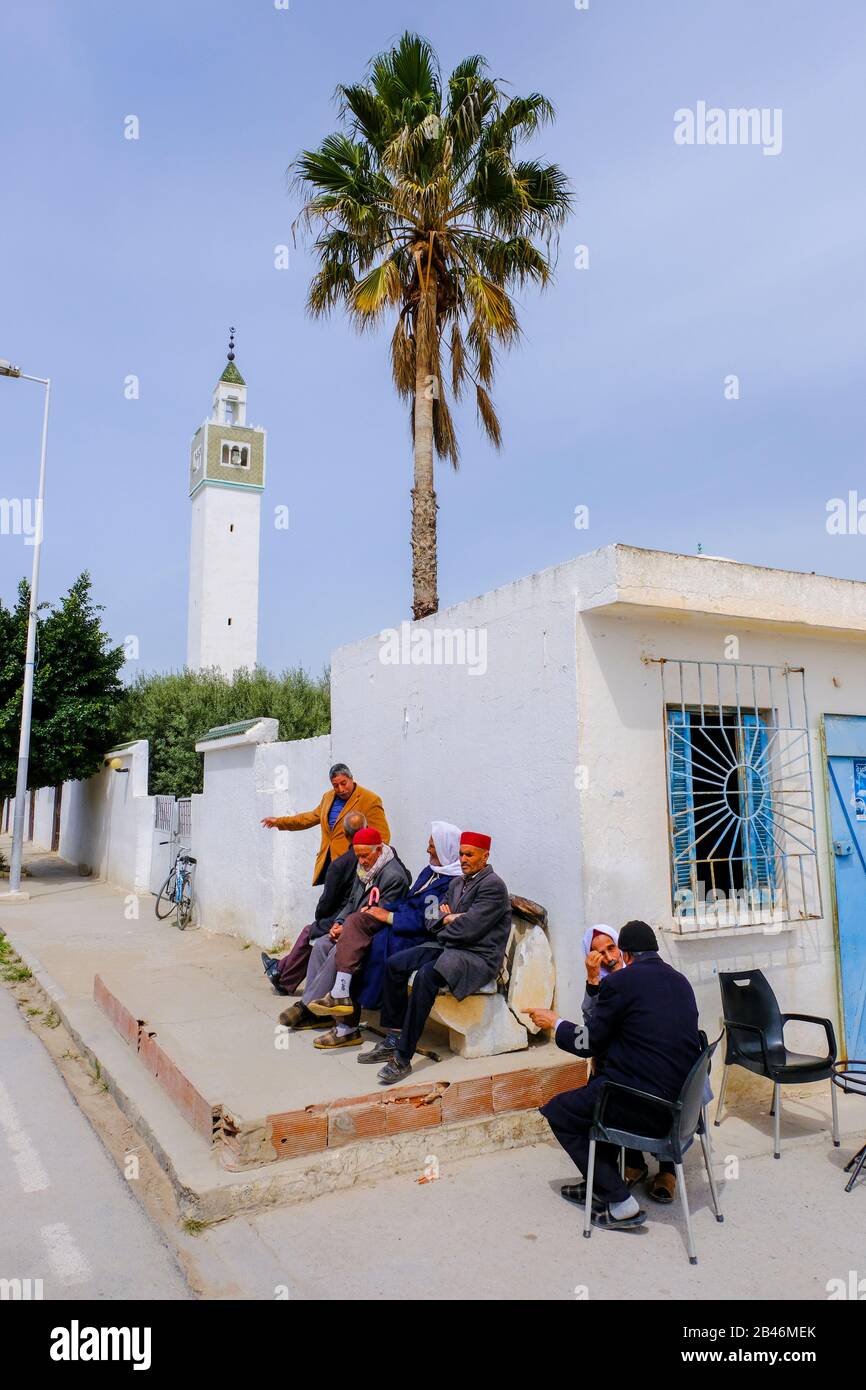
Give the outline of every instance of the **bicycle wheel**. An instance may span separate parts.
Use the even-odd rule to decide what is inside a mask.
[[[184,930],[192,918],[192,886],[189,878],[185,878],[182,885],[181,896],[177,904],[177,925],[180,930]]]
[[[173,869],[169,874],[158,895],[155,904],[155,915],[160,920],[164,920],[169,917],[176,905],[174,896],[175,890],[175,873]]]

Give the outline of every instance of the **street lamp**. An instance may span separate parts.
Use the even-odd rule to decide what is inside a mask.
[[[36,515],[37,519],[33,557],[23,690],[21,723],[15,799],[9,887],[9,896],[23,897],[20,890],[23,850],[24,815],[29,761],[37,622],[38,588],[42,539],[42,527],[47,447],[47,435],[50,393],[50,380],[28,375],[5,359],[0,359],[0,376],[18,378],[35,382],[45,387],[40,466]]]

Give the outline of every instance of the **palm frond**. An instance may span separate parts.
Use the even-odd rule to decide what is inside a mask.
[[[476,399],[478,416],[485,431],[495,448],[500,449],[502,440],[500,423],[492,402],[487,392],[481,385],[476,385]]]
[[[357,282],[353,292],[351,302],[354,315],[361,326],[365,326],[380,316],[387,306],[399,302],[402,294],[402,288],[397,267],[393,259],[389,257],[369,271]]]
[[[433,404],[433,429],[434,445],[438,456],[449,460],[456,472],[459,467],[459,449],[451,413],[444,393],[441,389]]]
[[[476,272],[466,277],[464,286],[466,299],[473,309],[475,318],[483,331],[496,337],[505,344],[510,343],[519,336],[519,325],[513,303],[506,292],[492,280]]]
[[[452,388],[455,398],[460,400],[466,377],[465,350],[458,320],[455,318],[452,327],[450,344],[452,373]]]
[[[414,399],[416,374],[415,339],[409,334],[404,315],[399,315],[391,340],[392,377],[398,394],[405,399]]]

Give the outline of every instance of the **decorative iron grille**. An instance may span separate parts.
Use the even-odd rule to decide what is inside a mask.
[[[188,845],[191,834],[191,800],[187,798],[177,800],[178,816],[178,836],[184,845]]]
[[[161,832],[173,833],[175,798],[171,796],[163,796],[159,795],[154,798],[154,829]]]
[[[669,834],[674,915],[681,929],[794,921],[821,915],[809,725],[803,668],[665,659],[659,662],[665,715]]]

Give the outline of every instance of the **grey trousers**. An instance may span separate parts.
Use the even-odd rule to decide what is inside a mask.
[[[336,943],[326,934],[314,941],[308,966],[306,987],[302,996],[302,1002],[306,1005],[322,997],[330,991],[336,980]]]

